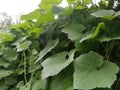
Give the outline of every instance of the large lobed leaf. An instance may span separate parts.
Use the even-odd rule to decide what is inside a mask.
[[[72,23],[68,25],[62,29],[63,30],[61,31],[65,33],[68,34],[68,38],[72,40],[79,40],[83,31],[83,30],[87,29],[81,24],[76,23]]]
[[[44,61],[42,63],[43,68],[41,76],[42,76],[42,79],[44,79],[50,76],[53,76],[57,74],[69,65],[74,59],[74,55],[75,51],[74,50],[69,53],[69,56],[68,61],[66,58],[67,52],[61,52],[53,55],[49,57]]]
[[[103,61],[103,57],[95,52],[91,51],[89,53],[85,54],[82,55],[77,58],[74,62],[74,66],[75,70],[74,75],[74,89],[87,89],[102,88],[110,88],[112,84],[113,84],[116,79],[116,74],[119,70],[119,69],[114,63],[107,61]]]

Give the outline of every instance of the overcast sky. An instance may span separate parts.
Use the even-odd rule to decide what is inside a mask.
[[[10,15],[15,19],[17,15],[27,14],[28,13],[38,8],[38,4],[39,5],[41,0],[0,0],[0,12],[7,12],[8,14],[9,15]],[[63,1],[62,6],[65,6],[66,5],[66,1],[64,0]],[[100,0],[93,0],[95,2]]]
[[[41,0],[0,0],[0,12],[6,12],[9,14],[7,15],[11,15],[14,19],[17,15],[26,14],[38,8],[38,6]]]

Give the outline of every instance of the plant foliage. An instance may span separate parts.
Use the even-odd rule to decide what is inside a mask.
[[[120,0],[102,0],[97,4],[93,4],[92,0],[65,0],[69,3],[65,8],[60,6],[63,0],[42,0],[39,6],[39,8],[30,13],[26,15],[21,16],[21,18],[24,22],[16,25],[12,25],[9,32],[1,32],[0,35],[0,90],[120,90],[120,54],[119,56],[120,50],[120,29],[119,31],[120,23]],[[116,3],[116,6],[113,4]]]

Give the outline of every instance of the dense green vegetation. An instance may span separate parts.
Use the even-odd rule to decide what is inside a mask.
[[[25,22],[15,25],[13,25],[9,31],[0,33],[0,90],[120,90],[120,70],[119,72],[120,64],[120,45],[119,47],[120,41],[120,12],[119,6],[120,0],[106,0],[99,2],[99,5],[94,4],[89,0],[77,0],[67,0],[68,4],[69,5],[65,8],[58,6],[63,0],[42,0],[39,6],[39,8],[30,13],[26,15],[21,16],[21,20]],[[88,4],[90,5],[91,2],[91,7],[88,8]],[[113,4],[116,3],[116,6]]]

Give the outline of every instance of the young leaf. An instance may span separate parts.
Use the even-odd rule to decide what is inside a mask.
[[[49,57],[44,61],[42,63],[43,68],[41,76],[42,76],[42,79],[44,79],[50,76],[53,76],[57,74],[69,65],[74,59],[74,55],[75,51],[74,50],[69,53],[69,56],[68,61],[66,58],[67,52],[63,52],[55,54]]]
[[[82,55],[77,58],[74,62],[74,66],[75,70],[74,75],[74,89],[87,89],[102,88],[110,88],[112,84],[113,84],[116,79],[116,74],[119,70],[119,69],[116,64],[113,63],[108,61],[103,61],[103,57],[95,52],[91,51],[89,53],[85,54]]]
[[[100,22],[96,28],[93,34],[92,34],[91,38],[93,38],[97,37],[97,36],[100,32],[100,30],[105,28],[105,23],[104,22]]]

